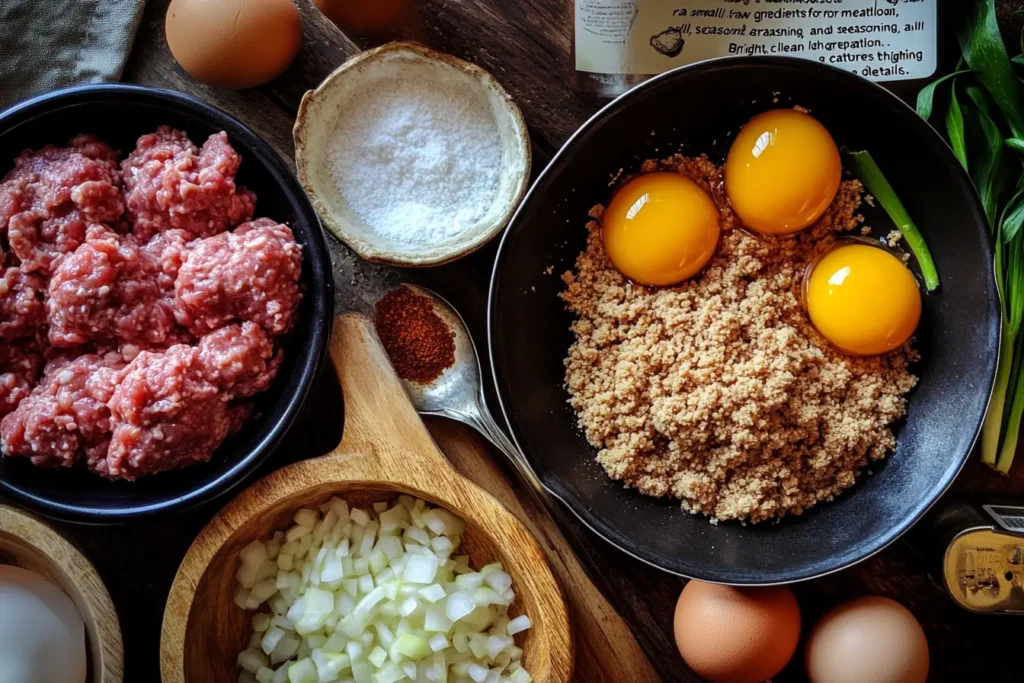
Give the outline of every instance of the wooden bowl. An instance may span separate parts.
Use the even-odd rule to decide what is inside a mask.
[[[15,566],[38,573],[55,583],[71,598],[83,619],[86,631],[88,664],[87,683],[123,683],[123,643],[117,614],[110,596],[97,572],[89,560],[57,532],[32,516],[10,507],[0,505],[0,564]]]
[[[339,377],[345,401],[345,428],[342,443],[329,455],[296,463],[267,476],[236,498],[204,528],[185,556],[172,586],[164,616],[161,650],[162,683],[220,683],[237,679],[236,656],[248,646],[253,612],[243,611],[233,603],[240,550],[253,540],[268,538],[274,531],[288,528],[297,509],[320,505],[336,495],[359,507],[392,499],[405,492],[451,510],[467,522],[460,553],[469,555],[473,568],[499,560],[512,578],[516,599],[510,614],[528,614],[534,626],[516,639],[524,654],[523,663],[537,683],[567,683],[571,678],[573,659],[571,630],[565,601],[543,554],[524,526],[491,496],[458,473],[441,454],[408,399],[367,319],[345,314],[336,320],[330,353]]]

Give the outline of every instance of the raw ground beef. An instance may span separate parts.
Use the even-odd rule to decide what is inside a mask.
[[[203,337],[198,344],[201,362],[206,378],[224,392],[230,393],[234,397],[249,397],[266,390],[276,374],[283,359],[283,353],[279,350],[275,353],[273,343],[260,327],[253,323],[247,322],[240,325],[233,325],[222,328]]]
[[[125,366],[122,356],[110,351],[101,355],[92,353],[76,356],[63,356],[50,361],[46,366],[41,382],[18,406],[0,422],[0,443],[8,455],[27,455],[36,466],[51,467],[70,467],[84,457],[91,461],[106,451],[110,430],[110,412],[107,405],[114,391],[119,370]]]
[[[230,432],[232,423],[228,416],[226,403],[215,393],[205,398],[195,397],[183,404],[178,412],[148,426],[139,426],[126,423],[118,424],[114,431],[110,448],[104,463],[106,470],[94,470],[105,476],[133,481],[138,477],[181,468],[208,461],[217,447]]]
[[[143,352],[128,365],[110,401],[113,418],[113,435],[106,461],[106,476],[133,480],[140,476],[182,467],[209,460],[213,451],[228,434],[240,428],[250,410],[246,403],[231,403],[233,398],[249,396],[268,387],[280,364],[280,356],[274,357],[272,344],[260,328],[250,322],[242,327],[234,326],[221,329],[202,339],[197,346],[176,345],[163,352]]]
[[[38,467],[70,467],[80,462],[100,476],[128,480],[209,460],[224,438],[242,427],[254,409],[249,397],[268,389],[284,357],[274,338],[292,328],[300,295],[301,250],[288,227],[263,218],[225,232],[252,217],[256,196],[233,182],[241,160],[223,133],[211,136],[199,151],[182,132],[163,126],[156,133],[141,137],[134,152],[118,168],[116,151],[93,138],[79,135],[65,148],[49,147],[19,156],[0,189],[0,447],[6,455],[28,457]]]
[[[198,335],[236,321],[253,321],[272,335],[286,334],[294,322],[300,297],[299,283],[302,263],[302,253],[289,228],[270,219],[262,218],[240,226],[232,232],[225,233],[193,243],[175,285],[178,308],[178,322]]]
[[[24,337],[33,336],[46,317],[44,299],[46,288],[45,280],[37,273],[29,273],[17,266],[0,270],[0,340],[8,341]]]
[[[191,143],[184,132],[163,125],[154,133],[140,137],[134,150],[121,164],[128,214],[133,223],[134,234],[146,241],[158,232],[174,228],[185,230],[194,237],[207,237],[224,231],[251,218],[255,204],[255,194],[244,188],[236,187],[234,178],[242,159],[231,146],[224,132],[211,135],[200,151]]]
[[[132,480],[140,476],[208,460],[215,448],[228,433],[229,423],[226,413],[226,401],[216,386],[206,379],[203,372],[198,347],[176,345],[164,352],[141,352],[126,370],[110,402],[114,423],[112,439],[106,462],[107,476]]]
[[[98,226],[90,229],[85,242],[60,262],[49,284],[47,307],[50,343],[57,347],[70,348],[90,342],[152,347],[163,347],[182,340],[183,332],[176,329],[174,317],[174,280],[185,254],[185,232],[171,231],[156,236],[144,245],[133,235],[122,236],[106,228]]]
[[[228,402],[227,409],[227,415],[229,422],[229,434],[233,434],[241,430],[245,423],[252,415],[254,411],[253,403],[243,400]]]
[[[88,226],[93,223],[116,223],[124,211],[116,160],[117,151],[87,134],[72,138],[67,147],[48,146],[36,151],[27,151],[15,159],[15,168],[7,174],[0,186],[0,236],[5,234],[9,247],[24,270],[49,274],[60,255],[74,250],[84,240]]]
[[[13,411],[31,392],[43,363],[43,355],[31,340],[17,343],[4,342],[0,344],[0,418]]]

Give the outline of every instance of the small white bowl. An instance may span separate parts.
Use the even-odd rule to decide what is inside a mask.
[[[298,178],[327,229],[366,260],[394,265],[420,267],[446,263],[471,253],[485,244],[505,227],[525,193],[530,176],[531,150],[527,129],[521,113],[508,94],[489,73],[474,65],[412,42],[393,42],[353,57],[327,77],[316,90],[307,92],[302,99],[294,128],[295,152]],[[344,115],[346,102],[354,96],[371,92],[376,79],[400,77],[409,65],[429,64],[439,82],[461,79],[484,92],[494,115],[502,150],[497,191],[491,207],[477,224],[442,242],[429,245],[405,243],[375,232],[353,212],[331,176],[328,154],[336,120]]]

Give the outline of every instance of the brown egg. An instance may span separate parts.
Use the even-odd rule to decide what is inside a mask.
[[[342,29],[355,31],[361,33],[379,33],[398,27],[407,17],[411,8],[411,0],[313,0],[313,4],[326,16]]]
[[[867,596],[843,604],[824,615],[813,628],[806,645],[805,662],[808,676],[813,683],[926,683],[929,666],[929,648],[923,629],[910,611],[898,603],[882,596]]]
[[[699,675],[715,683],[759,683],[777,674],[790,660],[796,649],[800,633],[800,614],[798,604],[791,590],[785,587],[759,588],[736,588],[690,580],[681,593],[675,610],[674,630],[677,646],[686,663]]]
[[[252,87],[266,82],[278,76],[296,57],[302,38],[300,16],[292,0],[172,0],[168,8],[165,25],[167,42],[174,58],[195,79],[211,86],[236,89]]]

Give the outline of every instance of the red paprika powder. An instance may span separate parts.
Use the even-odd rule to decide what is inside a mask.
[[[379,336],[397,373],[402,379],[427,384],[435,380],[454,363],[454,333],[435,311],[431,300],[406,287],[400,287],[383,296],[375,306],[374,322]]]

